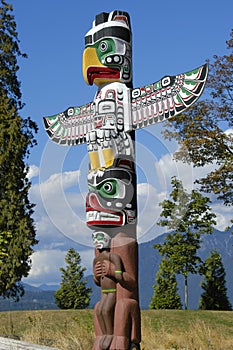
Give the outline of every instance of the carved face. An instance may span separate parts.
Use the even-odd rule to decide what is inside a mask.
[[[110,13],[102,13],[97,16],[92,29],[85,35],[85,49],[83,55],[83,72],[84,80],[90,85],[95,84],[100,87],[103,83],[116,82],[130,83],[132,79],[131,72],[131,63],[132,59],[131,48],[131,36],[129,15],[126,12],[114,11]]]
[[[97,231],[92,234],[92,236],[93,242],[95,246],[95,248],[99,250],[104,249],[110,248],[111,237],[105,232],[99,231]]]
[[[121,167],[115,167],[114,165],[104,171],[91,172],[88,177],[89,192],[87,196],[86,209],[87,216],[86,218],[88,226],[122,226],[135,223],[136,219],[136,197],[134,188],[135,184],[135,173],[129,169]]]

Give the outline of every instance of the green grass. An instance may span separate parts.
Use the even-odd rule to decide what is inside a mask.
[[[189,311],[167,310],[151,310],[142,312],[142,332],[144,336],[141,344],[145,343],[145,350],[151,348],[156,349],[195,350],[204,350],[208,349],[221,350],[233,350],[233,312],[202,311]]]
[[[142,313],[142,339],[141,348],[146,350],[233,350],[233,312],[201,311],[156,310],[144,310]],[[94,340],[93,317],[93,310],[48,310],[44,311],[26,311],[4,312],[0,312],[0,336],[6,336],[17,337],[21,340],[55,347],[62,350],[91,350]]]

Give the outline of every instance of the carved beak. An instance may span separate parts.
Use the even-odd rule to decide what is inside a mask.
[[[97,86],[101,86],[103,84],[114,81],[119,81],[120,76],[120,72],[117,68],[113,68],[107,67],[100,62],[96,52],[95,48],[88,47],[84,50],[83,57],[83,75],[84,79],[88,85],[93,85],[93,83],[97,85]]]

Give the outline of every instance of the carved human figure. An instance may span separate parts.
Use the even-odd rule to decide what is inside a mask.
[[[138,267],[137,263],[138,255],[137,243],[135,239],[130,237],[124,233],[118,233],[112,238],[110,244],[110,238],[106,233],[97,231],[93,236],[96,248],[96,256],[93,263],[94,271],[94,279],[96,284],[100,286],[102,291],[101,295],[101,299],[95,306],[94,320],[96,337],[93,350],[97,350],[108,349],[112,350],[117,349],[140,349],[139,345],[141,338],[140,311],[138,303],[138,288],[137,277]],[[102,249],[103,244],[111,248]]]
[[[100,301],[97,305],[96,309],[96,313],[101,330],[103,334],[99,342],[99,348],[104,350],[109,348],[110,345],[113,338],[114,326],[114,317],[116,301],[116,285],[118,281],[122,280],[122,262],[120,256],[116,254],[110,252],[110,243],[111,239],[109,235],[105,232],[97,231],[92,234],[95,247],[98,252],[93,262],[94,280],[97,285],[101,287],[101,297]],[[107,275],[107,268],[106,261],[112,264],[114,272],[114,275],[112,276]]]

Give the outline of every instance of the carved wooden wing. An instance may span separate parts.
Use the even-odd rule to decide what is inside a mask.
[[[132,89],[131,94],[132,129],[136,129],[148,126],[148,125],[156,123],[177,115],[192,105],[200,96],[204,88],[207,79],[208,71],[208,65],[206,64],[198,68],[188,72],[174,76],[166,76],[157,82],[140,88]]]
[[[67,146],[75,145],[86,142],[86,133],[94,128],[94,116],[93,118],[95,108],[94,103],[89,103],[79,107],[71,107],[59,114],[47,117],[44,117],[44,122],[45,128],[50,139],[56,143]]]

